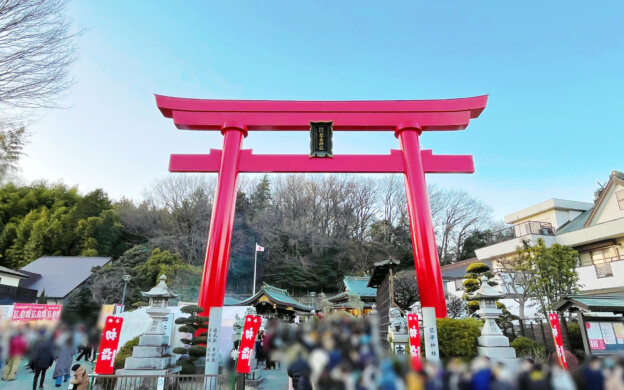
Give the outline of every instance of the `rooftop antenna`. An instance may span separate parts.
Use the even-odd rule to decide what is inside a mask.
[[[605,187],[604,185],[599,182],[599,180],[595,180],[597,184],[602,188],[600,189],[604,189]]]

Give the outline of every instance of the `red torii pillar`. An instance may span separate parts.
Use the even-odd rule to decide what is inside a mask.
[[[407,101],[352,101],[342,102],[213,100],[176,98],[156,95],[157,105],[165,117],[172,118],[179,129],[198,130],[220,130],[224,137],[223,150],[210,150],[209,155],[171,155],[169,171],[174,172],[218,172],[218,180],[207,247],[205,265],[198,304],[206,309],[223,306],[226,284],[237,190],[236,185],[238,172],[330,172],[353,173],[404,173],[416,273],[422,306],[435,308],[437,317],[446,317],[447,312],[439,263],[425,180],[425,173],[474,173],[472,156],[433,155],[431,150],[420,150],[419,137],[423,131],[464,129],[472,118],[477,118],[486,106],[487,96],[460,99]],[[335,131],[393,131],[399,142],[401,150],[391,150],[390,155],[337,155],[332,158],[312,158],[306,155],[255,155],[249,150],[242,150],[242,141],[249,131],[272,130],[309,130],[310,122],[332,121]]]

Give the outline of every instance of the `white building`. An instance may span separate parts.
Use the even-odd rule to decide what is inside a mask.
[[[476,250],[477,261],[491,263],[494,270],[500,267],[500,260],[511,259],[515,256],[516,248],[522,245],[523,240],[534,244],[541,238],[548,247],[555,243],[572,247],[579,252],[579,262],[577,270],[581,287],[580,293],[584,295],[624,293],[624,173],[613,171],[608,182],[597,194],[595,202],[591,203],[557,199],[551,199],[505,216],[505,222],[511,225],[508,229],[507,240]],[[445,286],[448,292],[463,295],[461,283],[449,280]]]

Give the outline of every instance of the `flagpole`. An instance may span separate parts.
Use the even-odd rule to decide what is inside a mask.
[[[253,291],[252,296],[255,295],[256,291],[256,269],[257,259],[258,245],[259,244],[255,243],[254,260],[254,265],[253,284]]]

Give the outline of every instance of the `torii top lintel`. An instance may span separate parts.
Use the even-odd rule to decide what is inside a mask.
[[[157,106],[165,117],[172,118],[177,128],[192,130],[220,130],[233,123],[244,125],[246,131],[263,130],[309,130],[310,121],[333,121],[333,129],[339,131],[394,131],[402,127],[417,127],[422,131],[445,130],[463,130],[469,123],[470,119],[478,117],[487,104],[487,95],[466,98],[430,100],[362,101],[287,101],[198,99],[180,98],[156,95]]]

